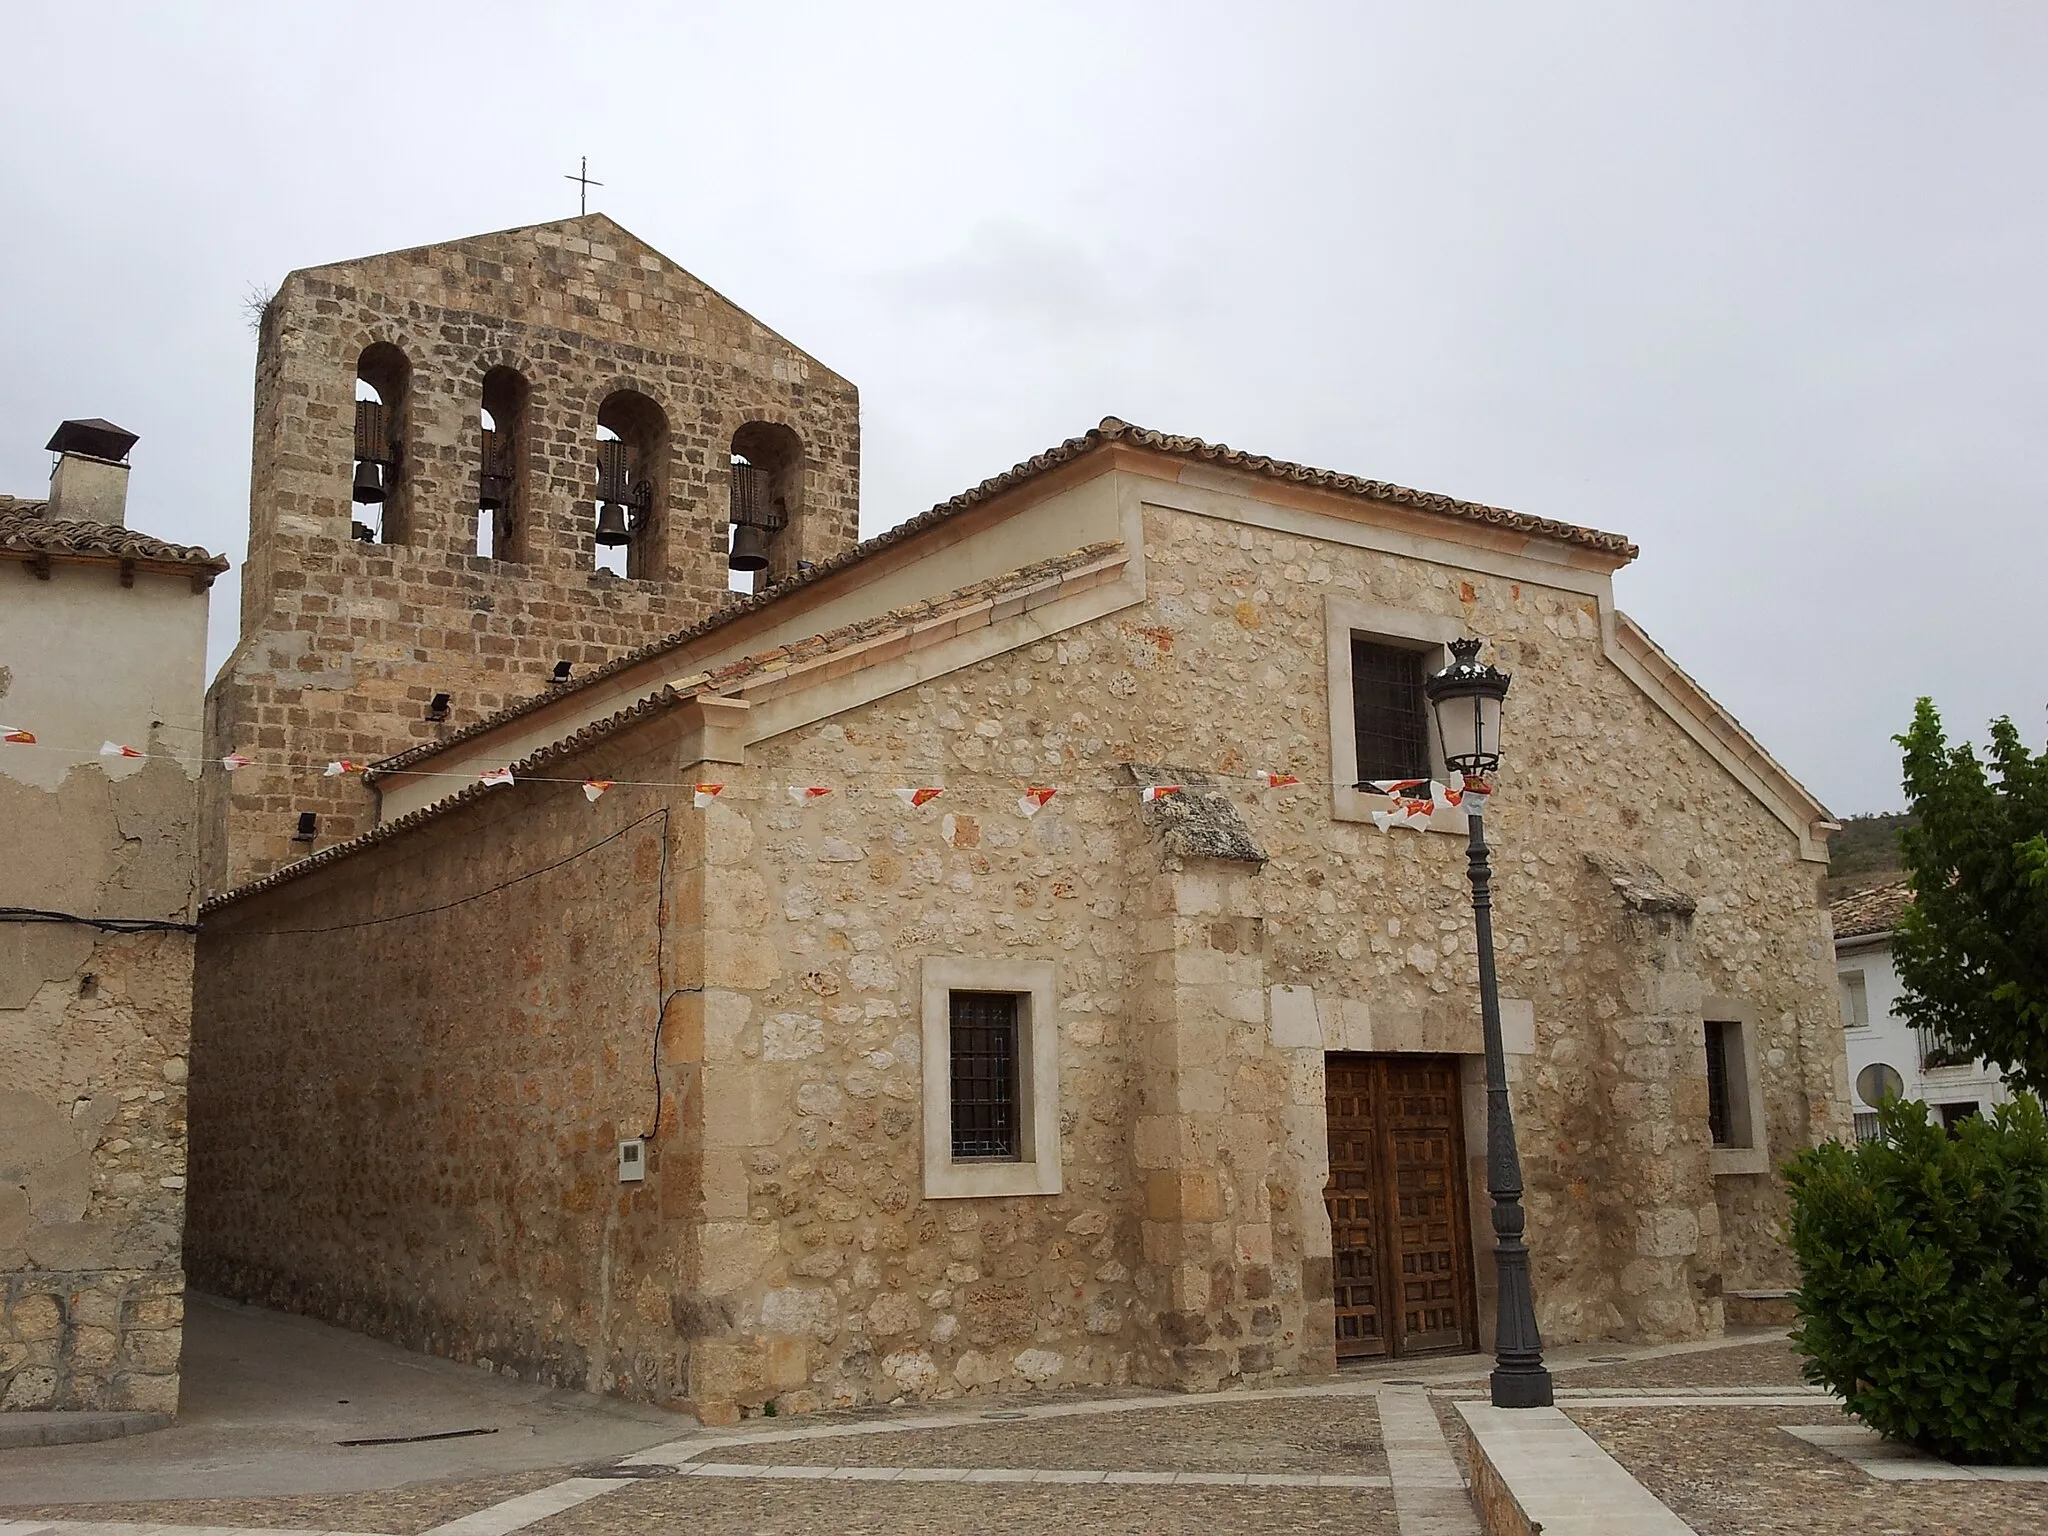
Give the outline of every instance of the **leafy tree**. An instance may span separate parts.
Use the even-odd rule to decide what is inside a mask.
[[[1992,723],[1988,768],[1968,743],[1950,747],[1932,702],[1919,700],[1911,728],[1900,737],[1912,822],[1900,836],[1915,899],[1900,920],[1892,954],[1904,988],[1897,1011],[1956,1050],[1995,1063],[2015,1086],[2048,1095],[2048,752],[2030,754],[2009,718]]]
[[[1793,1345],[1804,1357],[1804,1375],[1841,1395],[1852,1413],[1882,1433],[1957,1461],[2037,1464],[2048,1459],[2048,1123],[2038,1102],[2023,1096],[1946,1134],[1918,1101],[1891,1100],[1879,1110],[1882,1136],[1856,1146],[1830,1142],[1794,1155],[1784,1167],[1792,1204],[1786,1232],[1801,1273]]]

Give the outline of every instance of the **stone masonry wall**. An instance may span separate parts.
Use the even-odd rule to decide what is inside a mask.
[[[110,935],[67,923],[0,926],[0,1406],[9,1409],[139,1409],[168,1412],[177,1408],[183,1284],[179,1239],[185,1186],[185,1095],[194,940],[179,931]],[[185,772],[158,760],[112,781],[98,766],[75,767],[53,792],[0,776],[0,904],[99,915],[183,920],[190,916],[197,837],[195,788]]]
[[[1756,1010],[1770,1148],[1777,1156],[1844,1125],[1841,1047],[1819,882],[1789,833],[1601,656],[1597,610],[1580,595],[1149,509],[1147,603],[749,748],[745,765],[660,772],[657,723],[550,772],[729,784],[710,810],[670,812],[670,987],[682,987],[662,1034],[669,1103],[643,1188],[614,1184],[614,1134],[649,1114],[655,845],[635,834],[488,899],[415,921],[287,935],[427,907],[556,861],[652,807],[620,789],[588,808],[570,785],[523,784],[211,918],[202,941],[192,1253],[208,1282],[540,1377],[687,1403],[716,1418],[773,1400],[786,1411],[1019,1385],[1148,1382],[1202,1388],[1329,1367],[1328,1223],[1318,1202],[1322,1063],[1270,989],[1308,989],[1322,1017],[1361,1021],[1378,1049],[1460,1049],[1478,1005],[1462,839],[1330,820],[1322,596],[1333,591],[1462,621],[1515,673],[1509,757],[1490,819],[1503,992],[1532,1006],[1535,1050],[1514,1063],[1540,1318],[1549,1339],[1691,1337],[1719,1326],[1719,1292],[1780,1281],[1772,1175],[1709,1176],[1698,996],[1740,997]],[[1032,959],[1055,966],[1065,1190],[1054,1197],[923,1198],[919,964],[928,956]],[[1140,816],[1128,763],[1295,770],[1308,785],[1265,793],[1226,777],[1264,866],[1176,854]],[[1602,870],[1617,860],[1652,871],[1695,904],[1684,923],[1632,907]],[[1061,786],[1036,819],[1015,808],[1025,783]],[[913,812],[888,791],[924,782],[947,794]],[[823,802],[793,804],[786,785],[837,785]],[[258,1090],[293,1084],[286,1114]]]
[[[331,759],[375,760],[459,728],[544,688],[558,660],[582,670],[695,622],[729,599],[726,564],[728,455],[735,431],[753,420],[791,428],[805,456],[790,532],[776,539],[777,559],[823,561],[858,539],[858,399],[855,389],[600,215],[292,273],[265,311],[257,362],[250,546],[242,586],[242,640],[209,693],[208,750],[257,758],[229,780],[210,775],[205,889],[221,891],[373,825],[372,799],[357,778],[320,776]],[[639,391],[667,416],[666,451],[655,468],[659,502],[623,579],[594,567],[596,413],[614,390]],[[354,388],[359,357],[375,342],[395,344],[411,364],[396,492],[387,507],[392,543],[361,544],[350,537]],[[483,377],[498,366],[517,370],[528,386],[512,535],[487,558],[475,553]],[[320,817],[314,844],[292,842],[298,812]],[[451,695],[448,721],[426,720],[430,699]]]
[[[186,1262],[201,1288],[315,1315],[420,1349],[557,1385],[665,1402],[682,1394],[689,1359],[673,1321],[687,1306],[682,1251],[660,1208],[672,1195],[658,1158],[645,1185],[617,1183],[617,1141],[648,1130],[656,1108],[651,1070],[664,805],[657,793],[618,787],[592,806],[574,784],[528,784],[485,798],[411,837],[229,909],[202,922],[192,1067],[193,1137]],[[621,778],[674,778],[674,754],[658,737],[608,761]],[[664,1118],[674,1124],[688,1085],[678,1085]]]

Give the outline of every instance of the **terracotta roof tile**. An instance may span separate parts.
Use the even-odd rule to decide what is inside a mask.
[[[1495,507],[1243,452],[1192,437],[1159,433],[1107,416],[1095,429],[1051,448],[770,589],[729,602],[700,622],[624,653],[565,686],[557,685],[430,743],[422,744],[375,765],[380,772],[407,767],[580,689],[591,687],[644,661],[698,639],[744,615],[758,611],[821,580],[1106,445],[1118,442],[1268,477],[1591,548],[1630,561],[1640,552],[1626,537]]]
[[[201,547],[176,544],[114,524],[52,518],[47,515],[47,502],[0,496],[0,556],[31,560],[49,556],[93,561],[128,560],[186,568],[196,575],[214,577],[228,570],[230,561]]]
[[[1913,899],[1909,880],[1901,880],[1847,894],[1831,904],[1836,940],[1887,933],[1894,930],[1902,913]]]

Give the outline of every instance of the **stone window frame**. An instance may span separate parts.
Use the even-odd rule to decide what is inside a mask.
[[[1716,1177],[1768,1173],[1771,1169],[1760,1070],[1761,1045],[1755,1006],[1739,998],[1709,996],[1703,1001],[1701,1051],[1704,1062],[1704,1028],[1709,1022],[1735,1026],[1730,1042],[1740,1059],[1729,1063],[1729,1103],[1732,1146],[1710,1148],[1711,1173]]]
[[[994,960],[964,957],[928,957],[922,962],[923,1188],[926,1199],[988,1198],[1063,1193],[1063,1152],[1060,1127],[1059,1034],[1055,999],[1055,966],[1049,961]],[[1020,1132],[1018,1161],[954,1163],[951,1151],[951,993],[957,991],[1010,993],[1018,997]]]
[[[1450,662],[1449,643],[1469,633],[1460,619],[1381,605],[1330,593],[1325,599],[1328,711],[1333,819],[1370,824],[1372,811],[1389,809],[1390,802],[1383,796],[1362,793],[1354,787],[1358,779],[1355,706],[1352,676],[1352,641],[1354,637],[1423,653],[1426,671],[1434,672]],[[1469,821],[1462,807],[1438,806],[1426,830],[1466,835]],[[1441,780],[1447,772],[1433,711],[1426,711],[1431,774]]]

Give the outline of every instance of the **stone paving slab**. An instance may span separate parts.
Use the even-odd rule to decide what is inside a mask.
[[[1873,1478],[1890,1481],[1940,1480],[2048,1483],[2048,1466],[1963,1465],[1951,1463],[1917,1448],[1889,1440],[1861,1423],[1784,1426],[1783,1433],[1847,1460]]]
[[[1557,1407],[1502,1409],[1488,1403],[1460,1402],[1456,1410],[1469,1429],[1474,1496],[1495,1531],[1535,1530],[1550,1536],[1694,1536],[1690,1528]]]
[[[1346,1536],[1401,1536],[1391,1493],[1383,1489],[1156,1483],[1134,1486],[1028,1482],[913,1481],[909,1470],[900,1480],[885,1482],[815,1479],[780,1482],[751,1478],[675,1477],[632,1484],[616,1495],[527,1528],[525,1536],[649,1536],[650,1532],[689,1532],[691,1536],[860,1536],[984,1536],[1007,1528],[1086,1532],[1091,1536],[1247,1536],[1299,1531]]]
[[[1880,1481],[1850,1462],[1782,1432],[1789,1425],[1854,1426],[1854,1419],[1826,1407],[1756,1408],[1726,1405],[1711,1413],[1695,1408],[1595,1408],[1570,1405],[1564,1411],[1608,1453],[1701,1536],[2037,1536],[2048,1531],[2048,1484],[1976,1480]]]

